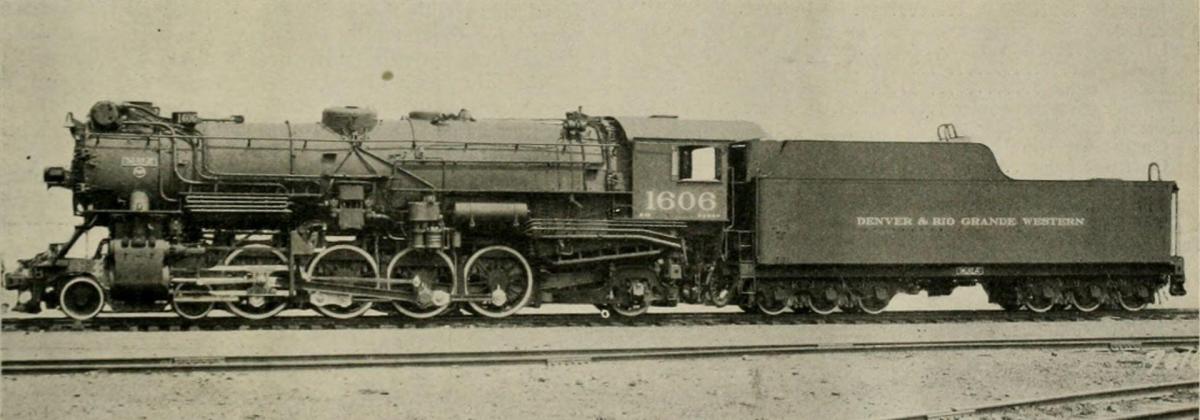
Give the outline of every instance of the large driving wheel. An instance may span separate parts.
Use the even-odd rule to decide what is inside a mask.
[[[319,253],[310,263],[306,271],[306,276],[314,282],[323,282],[316,277],[349,277],[372,278],[378,277],[378,266],[373,258],[364,250],[356,246],[343,244],[328,248]],[[315,302],[311,305],[316,312],[328,317],[338,319],[348,319],[355,318],[364,314],[372,308],[372,301],[355,301],[349,296],[331,296],[328,302]]]
[[[286,298],[280,297],[251,296],[241,298],[237,301],[225,303],[224,308],[229,312],[241,318],[252,320],[260,320],[269,318],[278,314],[287,308],[288,304]],[[239,265],[244,266],[267,265],[288,265],[287,257],[281,252],[268,245],[262,244],[251,244],[237,248],[224,258],[222,265]]]
[[[502,318],[512,315],[528,304],[532,297],[534,288],[532,271],[526,259],[517,251],[507,246],[493,245],[479,250],[470,257],[464,267],[463,276],[469,294],[487,294],[492,298],[485,302],[469,302],[470,307],[480,315],[493,318]]]
[[[409,248],[402,251],[392,258],[387,268],[387,278],[392,279],[401,278],[408,279],[416,277],[431,290],[448,294],[453,292],[457,284],[453,260],[445,253],[439,250],[421,250]],[[446,313],[453,305],[447,300],[440,305],[433,303],[425,305],[412,302],[393,301],[392,305],[397,311],[406,316],[417,319],[427,319]],[[412,286],[399,286],[399,287],[412,289]]]

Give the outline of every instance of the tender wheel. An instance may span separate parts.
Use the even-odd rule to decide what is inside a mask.
[[[172,308],[175,313],[181,317],[186,319],[193,320],[201,319],[208,315],[215,306],[214,302],[172,302]],[[177,286],[174,290],[174,296],[178,297],[189,292],[201,292],[207,294],[211,289],[210,287],[184,283]]]
[[[378,277],[378,266],[370,254],[358,247],[350,245],[337,245],[326,249],[317,255],[309,265],[306,271],[306,277],[311,278],[321,276],[346,277],[360,277],[373,278]],[[372,308],[372,301],[360,301],[356,302],[346,297],[329,303],[311,305],[315,311],[325,316],[336,319],[351,319],[363,315]]]
[[[892,289],[884,285],[877,285],[866,287],[860,290],[857,296],[855,296],[855,304],[857,309],[863,312],[874,315],[883,312],[889,304],[895,293]]]
[[[759,312],[769,316],[776,316],[786,312],[789,307],[788,303],[788,299],[780,299],[776,296],[774,290],[764,290],[756,295],[756,306]]]
[[[101,285],[94,278],[83,276],[70,279],[60,290],[59,297],[60,309],[70,318],[78,320],[90,320],[100,313],[106,302],[106,295]]]
[[[878,298],[874,296],[866,297],[860,296],[856,298],[856,308],[866,313],[874,315],[884,312],[884,311],[890,302],[890,297],[883,299]]]
[[[1021,295],[1021,300],[1025,307],[1031,311],[1038,313],[1044,313],[1053,309],[1056,303],[1050,285],[1040,285],[1027,288]]]
[[[287,308],[288,304],[285,298],[269,297],[246,297],[234,302],[226,302],[224,306],[225,310],[241,318],[252,320],[260,320],[269,318],[278,314]],[[281,252],[265,244],[251,244],[236,249],[226,256],[222,263],[224,265],[287,265],[287,257]]]
[[[1147,307],[1149,303],[1153,300],[1153,295],[1149,288],[1135,283],[1131,281],[1125,281],[1120,284],[1115,292],[1117,304],[1124,310],[1134,312],[1139,311]]]
[[[449,294],[457,287],[456,274],[453,261],[447,254],[441,251],[419,250],[409,248],[402,251],[392,258],[387,268],[387,278],[411,278],[417,275],[425,285],[434,291],[439,291]],[[453,305],[448,301],[441,305],[431,304],[424,306],[417,303],[394,301],[392,305],[396,311],[406,316],[417,319],[425,319],[437,316],[449,311]],[[399,286],[409,288],[412,286]]]
[[[515,250],[506,246],[494,245],[479,250],[470,257],[464,267],[464,278],[469,294],[488,294],[493,298],[487,302],[468,302],[472,309],[480,315],[493,318],[502,318],[512,315],[528,304],[533,295],[533,274],[528,262]]]
[[[1092,284],[1085,284],[1077,286],[1070,291],[1069,298],[1072,306],[1082,312],[1091,312],[1100,308],[1104,300],[1104,291],[1100,286]]]
[[[821,292],[816,293],[812,296],[808,297],[808,307],[814,312],[821,315],[829,315],[839,308],[840,294],[836,288],[830,286],[824,288]]]

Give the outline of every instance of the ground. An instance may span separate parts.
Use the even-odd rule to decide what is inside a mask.
[[[596,363],[558,366],[514,365],[495,367],[469,366],[445,368],[377,368],[321,370],[155,373],[98,373],[45,376],[5,376],[3,383],[3,415],[5,419],[94,417],[136,419],[183,418],[223,419],[362,418],[607,418],[875,418],[1056,394],[1070,391],[1194,379],[1200,370],[1194,348],[1124,352],[1101,350],[998,350],[837,354]]]
[[[1195,346],[1117,351],[1105,349],[1053,349],[851,353],[737,357],[660,361],[595,362],[586,364],[334,369],[265,371],[146,373],[97,373],[37,376],[4,376],[0,412],[4,419],[92,417],[139,419],[176,418],[228,419],[360,418],[875,418],[969,406],[990,402],[1129,385],[1195,379],[1200,372]],[[1096,321],[1044,324],[997,323],[914,325],[852,325],[548,328],[456,329],[350,331],[269,331],[125,333],[5,333],[2,337],[5,357],[44,357],[66,353],[97,356],[115,352],[149,355],[254,354],[289,348],[290,353],[329,351],[429,351],[455,343],[465,349],[564,348],[616,343],[627,348],[663,342],[681,346],[718,342],[840,342],[891,339],[934,340],[954,335],[986,337],[1099,336],[1195,333],[1195,320],[1181,321]],[[297,350],[293,340],[311,342],[307,349]]]

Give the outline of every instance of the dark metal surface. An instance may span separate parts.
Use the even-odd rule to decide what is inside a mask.
[[[626,135],[630,140],[643,139],[707,140],[737,141],[767,138],[766,132],[755,123],[744,121],[723,121],[649,117],[615,117]]]
[[[1000,169],[993,153],[986,145],[975,143],[864,142],[847,141],[772,141],[754,142],[750,144],[749,172],[751,176],[815,179],[928,180],[985,180],[1000,181],[1009,179]]]
[[[1171,198],[1173,182],[949,181],[808,180],[767,178],[758,180],[758,260],[760,264],[854,264],[1121,263],[1168,263],[1171,255]],[[1066,225],[1036,225],[1050,217]],[[953,225],[938,225],[945,220],[953,221]]]

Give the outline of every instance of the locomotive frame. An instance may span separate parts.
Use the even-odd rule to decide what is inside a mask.
[[[29,293],[17,309],[28,313],[55,306],[74,319],[91,319],[107,306],[116,311],[174,311],[186,320],[204,317],[217,306],[246,319],[266,319],[290,308],[310,308],[326,316],[348,320],[374,309],[420,319],[458,309],[498,319],[542,303],[590,304],[624,316],[636,316],[655,306],[698,303],[777,315],[789,309],[827,314],[839,309],[879,314],[896,293],[948,294],[957,286],[982,284],[991,301],[1009,310],[1096,309],[1106,305],[1140,311],[1167,285],[1172,295],[1183,295],[1183,261],[1175,252],[1177,188],[1169,181],[1014,181],[1003,175],[985,146],[960,143],[767,142],[764,131],[748,122],[588,116],[577,110],[558,120],[479,121],[464,110],[456,114],[416,112],[401,120],[378,120],[372,111],[353,107],[327,108],[320,124],[245,124],[240,117],[207,120],[187,111],[164,116],[151,103],[102,101],[93,106],[86,123],[67,115],[76,150],[71,168],[47,168],[46,185],[72,188],[75,212],[85,220],[66,243],[54,245],[4,277],[5,287]],[[861,211],[928,211],[905,196],[952,197],[954,188],[983,197],[972,209],[997,209],[1013,199],[1025,205],[1011,208],[1074,214],[1093,223],[1069,232],[1063,241],[1048,240],[1061,232],[1024,226],[999,233],[945,229],[916,231],[893,218],[883,230],[840,223],[873,217]],[[90,259],[65,257],[81,235],[96,226],[111,231]],[[1090,246],[1084,241],[1118,230],[1133,251]],[[816,257],[802,249],[832,247],[838,240],[861,245]],[[1072,198],[1083,210],[1055,205],[1054,195]],[[1024,253],[1003,251],[1005,243],[1033,247]],[[957,255],[947,244],[971,244]],[[795,198],[811,193],[827,204]],[[907,203],[898,207],[877,203],[883,199]],[[854,192],[874,188],[876,198]],[[1108,210],[1100,200],[1123,204]],[[916,242],[891,241],[906,234]]]

